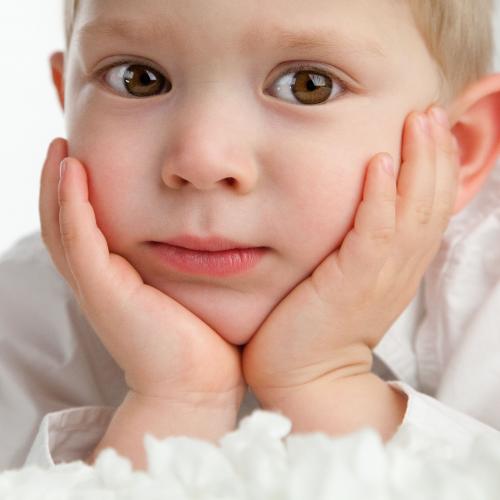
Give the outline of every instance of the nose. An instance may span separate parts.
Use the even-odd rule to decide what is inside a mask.
[[[205,95],[203,102],[193,105],[179,113],[182,118],[176,122],[175,128],[170,135],[168,151],[163,161],[162,178],[165,185],[172,189],[179,190],[191,187],[200,190],[210,190],[223,187],[241,194],[250,192],[255,186],[258,180],[258,170],[251,145],[251,139],[248,135],[249,122],[236,115],[227,108],[227,96],[225,109],[208,100]],[[187,116],[196,118],[186,121]]]

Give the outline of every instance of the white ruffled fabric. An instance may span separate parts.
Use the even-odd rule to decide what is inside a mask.
[[[406,424],[386,446],[375,431],[367,429],[337,439],[322,433],[298,434],[289,435],[292,425],[289,419],[277,413],[257,410],[241,421],[238,430],[227,434],[220,440],[219,446],[193,438],[175,437],[159,440],[149,435],[144,436],[148,461],[148,471],[134,471],[129,460],[108,449],[102,451],[93,467],[79,461],[57,465],[49,470],[34,465],[0,474],[0,498],[22,500],[130,500],[134,499],[161,500],[312,500],[316,499],[383,500],[418,500],[436,498],[443,500],[497,500],[500,489],[500,437],[479,435],[467,448],[459,450],[416,427]]]

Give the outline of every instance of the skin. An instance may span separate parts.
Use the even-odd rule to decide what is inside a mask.
[[[423,79],[410,96],[404,75],[398,73],[406,62],[399,49],[400,26],[381,26],[379,43],[387,42],[386,66],[380,75],[364,68],[359,89],[321,107],[292,106],[266,94],[222,93],[220,89],[234,73],[217,72],[230,57],[230,34],[242,21],[263,25],[249,6],[227,5],[222,18],[201,17],[184,2],[174,14],[194,27],[196,17],[204,43],[185,51],[175,67],[180,73],[179,93],[140,102],[115,96],[81,73],[88,55],[80,57],[81,44],[72,42],[64,81],[62,53],[52,56],[53,77],[68,118],[69,142],[59,139],[52,144],[42,173],[40,205],[43,238],[59,271],[66,278],[97,334],[125,373],[130,390],[89,461],[110,445],[144,469],[143,433],[150,432],[160,437],[182,433],[214,440],[233,428],[246,381],[264,408],[278,409],[292,419],[294,432],[320,430],[338,435],[368,425],[378,429],[384,439],[391,437],[402,420],[407,398],[371,373],[371,350],[413,295],[428,264],[434,256],[451,213],[463,207],[479,189],[498,154],[498,94],[500,78],[493,76],[475,84],[449,106],[453,134],[444,111],[424,128],[417,126],[418,112],[405,116],[404,107],[426,107],[439,88],[436,69],[419,39],[409,37],[407,50],[416,50],[412,66],[420,61]],[[239,228],[257,228],[267,239],[252,243],[271,246],[273,252],[258,270],[230,280],[167,275],[162,268],[150,273],[150,258],[139,235],[163,223],[153,209],[162,206],[172,211],[172,221],[221,232],[215,222],[239,219]],[[351,14],[367,34],[374,20],[364,17],[366,5],[336,2],[337,13]],[[108,4],[87,2],[78,16],[76,30],[95,15],[105,16]],[[400,169],[399,177],[382,167],[387,154],[368,154],[377,142],[387,145]],[[275,53],[252,48],[251,57],[234,58],[229,68],[267,60]],[[388,15],[409,15],[402,4],[384,3],[376,8]],[[69,155],[65,172],[57,188],[60,161]],[[237,131],[248,140],[236,151],[233,145]],[[167,5],[151,2],[158,15],[167,13]],[[137,163],[147,168],[148,176],[134,176]],[[177,112],[174,127],[162,112],[169,105],[169,116]],[[221,38],[208,36],[220,22]],[[221,58],[208,60],[209,46]],[[124,13],[132,13],[132,3],[124,2]],[[241,359],[236,344],[246,343]],[[390,107],[376,114],[380,101]],[[257,226],[248,225],[255,217],[262,222]],[[99,50],[112,50],[100,40]],[[146,238],[164,239],[179,233]],[[237,113],[246,103],[250,112]],[[230,205],[237,217],[227,217]],[[164,126],[159,136],[154,125]]]
[[[147,465],[142,444],[146,431],[161,438],[180,434],[215,440],[233,427],[247,381],[263,408],[281,411],[292,420],[294,431],[322,431],[337,435],[368,425],[378,430],[384,439],[390,438],[402,421],[407,398],[371,373],[371,349],[412,296],[427,265],[435,253],[454,204],[457,184],[458,149],[448,129],[446,114],[441,109],[439,125],[434,118],[420,122],[426,115],[411,114],[406,126],[402,165],[396,187],[395,169],[379,154],[370,162],[354,224],[338,251],[332,253],[276,307],[243,351],[241,368],[238,350],[176,301],[145,283],[137,272],[122,256],[110,253],[105,237],[96,225],[95,213],[89,201],[88,180],[84,166],[77,160],[67,157],[67,143],[62,139],[53,140],[42,172],[40,202],[42,233],[54,263],[73,289],[75,296],[98,336],[124,372],[129,391],[88,462],[92,464],[100,451],[110,446],[131,459],[136,467],[143,468]]]
[[[199,2],[147,0],[140,14],[134,0],[121,1],[120,16],[136,19],[146,17],[175,19],[174,43],[155,39],[142,45],[113,37],[80,40],[77,35],[87,22],[116,16],[113,1],[83,1],[75,23],[75,33],[66,62],[65,109],[70,156],[79,158],[88,169],[90,197],[98,222],[112,251],[126,258],[147,283],[179,301],[233,344],[245,344],[275,305],[339,245],[352,225],[369,159],[382,150],[390,154],[399,166],[402,128],[409,111],[423,109],[438,96],[439,83],[436,69],[411,21],[411,15],[404,2],[318,1],[315,10],[303,2],[276,1],[262,9],[257,3],[220,1],[220,10]],[[221,278],[189,275],[165,268],[151,254],[146,241],[163,241],[185,232],[202,236],[217,234],[252,245],[270,247],[268,255],[255,270],[237,276]],[[278,24],[294,29],[346,27],[341,19],[350,19],[348,32],[355,40],[361,36],[377,41],[386,56],[352,55],[341,46],[336,50],[270,49],[255,37],[250,40],[258,46],[240,53],[236,42],[249,28]],[[148,59],[167,72],[176,92],[141,100],[118,96],[89,75],[128,54]],[[264,90],[276,82],[282,71],[295,71],[292,61],[305,62],[345,75],[352,87],[341,97],[336,87],[329,102],[313,106],[287,102],[285,91],[271,96]],[[186,44],[191,38],[201,43]]]

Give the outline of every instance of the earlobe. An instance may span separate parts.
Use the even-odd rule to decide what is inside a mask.
[[[52,54],[50,58],[50,62],[52,77],[53,82],[57,92],[60,104],[64,111],[64,88],[65,84],[64,77],[64,52],[57,52]]]
[[[492,169],[495,165],[500,153],[500,74],[494,74],[485,77],[469,86],[452,104],[449,109],[450,120],[452,124],[452,132],[458,141],[460,152],[460,167],[458,193],[453,213],[459,212],[469,203],[482,187]]]

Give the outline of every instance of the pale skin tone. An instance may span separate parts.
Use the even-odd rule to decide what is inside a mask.
[[[292,418],[295,430],[324,430],[335,435],[371,424],[389,439],[403,418],[406,398],[370,373],[371,350],[412,297],[436,249],[451,212],[460,209],[470,195],[458,178],[458,150],[447,122],[427,121],[428,132],[416,125],[421,109],[428,117],[439,86],[436,69],[405,8],[385,2],[317,2],[318,10],[278,0],[262,11],[242,2],[221,2],[217,17],[195,2],[146,1],[156,20],[174,16],[178,30],[170,43],[126,41],[116,35],[73,42],[66,61],[66,82],[61,84],[61,56],[53,57],[54,75],[67,117],[69,145],[61,139],[52,143],[42,175],[40,207],[43,236],[56,266],[67,280],[101,341],[124,371],[130,391],[95,452],[112,445],[133,460],[135,467],[145,467],[142,437],[148,431],[160,436],[187,434],[214,440],[233,428],[246,383],[250,384],[264,407],[282,410]],[[273,250],[259,268],[239,276],[219,279],[185,275],[159,266],[147,251],[146,241],[167,239],[187,230],[203,237],[213,232]],[[342,49],[309,51],[255,48],[244,57],[237,57],[237,44],[230,42],[251,27],[283,22],[282,10],[288,8],[287,29],[326,27],[325,19],[350,18],[350,34],[362,33],[378,43],[386,56],[362,55],[350,59]],[[292,60],[344,72],[357,88],[320,105],[293,104],[276,95],[252,93],[269,87],[285,69],[293,70]],[[89,77],[119,56],[165,68],[176,92],[138,99],[120,95]],[[112,1],[84,1],[74,26],[77,34],[91,21],[113,17]],[[123,1],[122,17],[138,20],[136,2]],[[382,168],[383,158],[393,158],[399,178]],[[69,156],[66,173],[58,188],[60,161]],[[203,38],[201,44],[180,45],[189,35]],[[463,99],[448,113],[464,108]]]

